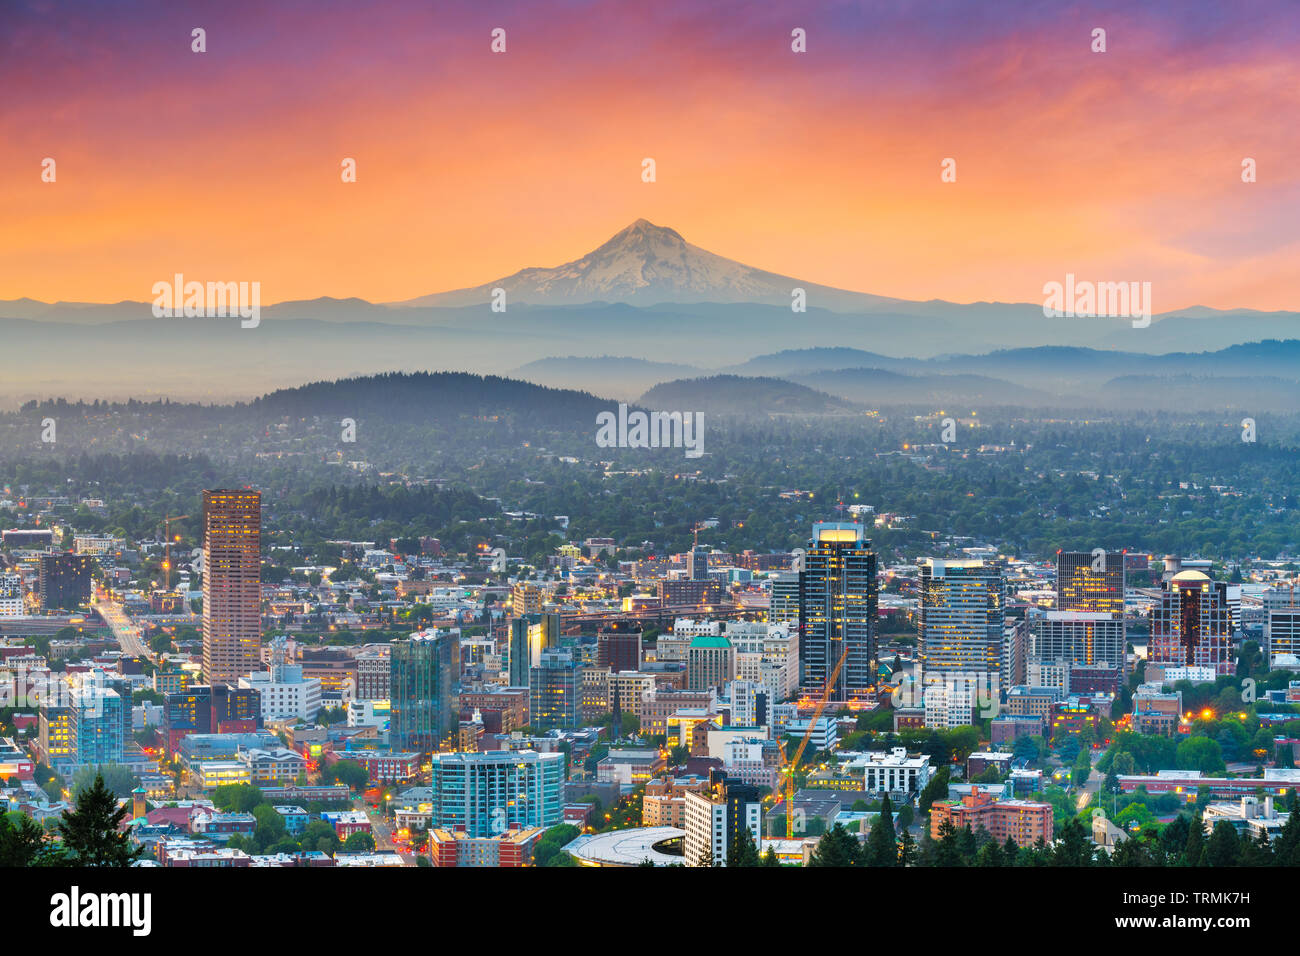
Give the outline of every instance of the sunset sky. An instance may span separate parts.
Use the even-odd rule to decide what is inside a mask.
[[[1042,301],[1042,285],[1072,272],[1084,279],[1152,281],[1156,312],[1193,305],[1300,310],[1300,8],[1291,0],[1251,3],[883,3],[526,2],[121,2],[101,4],[9,0],[0,7],[0,297],[74,301],[149,300],[152,284],[180,272],[197,279],[260,280],[264,303],[324,295],[394,301],[485,282],[528,266],[550,266],[582,255],[640,216],[676,229],[690,242],[747,264],[842,288],[912,299]],[[342,158],[356,158],[359,183],[340,182]],[[792,28],[807,29],[807,54],[790,52]],[[1108,53],[1090,52],[1092,28],[1106,28]],[[1242,157],[1258,161],[1258,183],[1241,182]],[[507,30],[507,53],[489,51],[492,28]],[[207,30],[207,53],[190,52],[192,28]],[[657,160],[658,182],[641,182],[642,157]],[[957,183],[939,181],[944,157],[957,160]],[[57,183],[41,182],[41,160],[57,160]]]

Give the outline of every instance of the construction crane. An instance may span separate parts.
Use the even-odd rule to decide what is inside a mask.
[[[164,520],[165,530],[165,558],[163,564],[163,568],[165,572],[165,590],[170,593],[170,573],[171,569],[170,548],[173,539],[170,530],[170,526],[172,522],[181,520],[191,517],[188,515],[180,516],[166,516]],[[179,535],[175,539],[179,542]]]
[[[785,771],[786,775],[784,793],[786,828],[786,839],[794,839],[794,787],[795,771],[815,729],[817,723],[835,685],[841,670],[847,658],[850,646],[846,640],[845,648],[828,679],[821,696],[808,723],[807,729],[791,760],[786,761]]]

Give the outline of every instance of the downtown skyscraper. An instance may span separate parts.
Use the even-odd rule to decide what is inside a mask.
[[[924,692],[925,727],[952,727],[970,724],[974,708],[996,705],[995,695],[1000,693],[1000,672],[1003,637],[1004,586],[1001,566],[980,560],[958,560],[922,559],[919,563],[921,594],[919,637],[918,678]]]
[[[390,740],[394,750],[419,753],[436,753],[450,743],[456,730],[458,717],[456,693],[460,674],[460,633],[458,629],[442,630],[433,629],[414,633],[408,638],[391,641],[390,682]]]
[[[1056,610],[1116,614],[1123,615],[1126,583],[1126,552],[1099,552],[1075,552],[1057,551]]]
[[[877,619],[877,558],[865,536],[862,524],[823,522],[815,524],[799,575],[800,685],[810,694],[821,695],[842,657],[843,663],[830,690],[829,701],[847,701],[868,691],[875,684],[875,642]]]
[[[1106,552],[1100,550],[1093,552],[1057,552],[1056,609],[1031,618],[1031,662],[1038,664],[1058,665],[1067,669],[1077,667],[1114,669],[1121,677],[1125,675],[1127,638],[1124,616],[1127,556],[1125,552]]]
[[[259,492],[244,490],[208,490],[203,492],[203,672],[208,684],[236,685],[240,678],[260,668],[261,629],[260,546],[261,517]]]
[[[38,586],[41,608],[48,611],[59,609],[74,610],[90,599],[92,588],[92,573],[94,558],[85,555],[57,552],[41,555],[38,562],[39,573]]]
[[[518,613],[509,619],[507,653],[509,687],[529,687],[531,669],[540,663],[541,655],[547,649],[558,646],[560,637],[560,618],[559,614],[549,613]]]
[[[1161,593],[1161,600],[1151,614],[1152,625],[1148,661],[1152,663],[1180,666],[1199,666],[1212,668],[1217,676],[1232,675],[1234,666],[1231,611],[1228,604],[1226,583],[1214,581],[1202,571],[1190,569],[1181,571],[1173,576]]]

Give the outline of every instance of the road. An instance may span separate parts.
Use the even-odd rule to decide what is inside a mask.
[[[104,590],[97,589],[95,597],[94,606],[111,630],[123,653],[132,656],[152,660],[153,655],[142,639],[141,629],[133,623],[121,604],[112,600]]]
[[[415,866],[416,854],[413,854],[407,846],[399,846],[393,843],[393,829],[391,821],[381,812],[373,810],[363,804],[362,808],[370,820],[377,851],[386,852],[396,852],[407,866]]]
[[[1077,809],[1081,810],[1094,800],[1104,781],[1104,775],[1098,773],[1095,768],[1096,761],[1104,754],[1104,750],[1097,749],[1092,752],[1091,759],[1094,767],[1086,783],[1080,788],[1077,800]]]

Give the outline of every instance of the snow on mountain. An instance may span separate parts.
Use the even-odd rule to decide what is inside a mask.
[[[861,309],[896,300],[834,289],[749,267],[690,244],[676,231],[640,218],[584,257],[553,268],[527,268],[505,278],[476,287],[431,295],[400,303],[404,306],[460,307],[490,302],[493,288],[505,288],[507,304],[572,305],[601,301],[629,303],[642,306],[660,303],[757,303],[790,306],[793,288],[804,288],[810,308]]]

